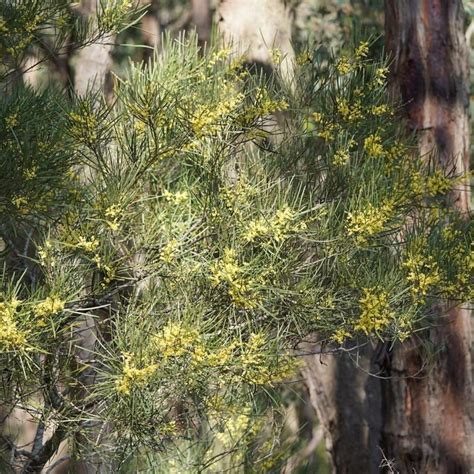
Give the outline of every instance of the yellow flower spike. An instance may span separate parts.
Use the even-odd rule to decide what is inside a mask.
[[[344,120],[354,122],[361,119],[363,116],[361,102],[357,101],[351,104],[349,104],[348,100],[344,98],[338,98],[336,102],[338,110]]]
[[[171,239],[170,241],[165,244],[160,253],[160,260],[168,264],[170,264],[175,260],[179,246],[179,243],[177,239]]]
[[[403,266],[408,270],[407,279],[412,285],[411,289],[414,296],[421,297],[425,297],[431,289],[441,281],[440,271],[436,262],[432,256],[424,256],[420,254],[414,253],[407,258],[403,263]]]
[[[28,199],[24,196],[15,196],[12,200],[12,202],[17,209],[18,209],[20,213],[25,214],[28,210]]]
[[[78,242],[75,247],[85,250],[87,252],[91,252],[95,251],[98,247],[99,246],[99,242],[95,236],[92,236],[90,240],[88,240],[84,237],[83,236],[79,236]]]
[[[181,204],[187,201],[189,197],[189,193],[186,191],[178,191],[174,193],[171,192],[167,190],[164,190],[163,195],[167,202],[169,202],[173,203],[177,205]]]
[[[16,113],[12,113],[6,117],[5,120],[5,126],[10,129],[11,129],[17,126],[19,122],[18,119],[18,114]]]
[[[373,115],[377,116],[381,116],[387,114],[391,114],[392,112],[391,108],[386,104],[382,104],[380,105],[372,106],[372,108],[370,110]]]
[[[363,294],[359,301],[359,304],[361,312],[359,319],[353,328],[357,331],[361,331],[368,335],[375,333],[386,328],[390,323],[394,316],[394,312],[391,310],[387,293],[377,288],[362,288]]]
[[[161,332],[152,338],[152,345],[159,355],[165,358],[178,357],[188,354],[192,354],[195,348],[198,348],[201,344],[201,337],[197,331],[187,328],[180,323],[168,322]],[[200,348],[198,350],[198,355],[204,356]]]
[[[381,68],[377,68],[375,74],[375,82],[378,86],[382,86],[385,85],[387,75],[389,71],[387,67],[383,67]]]
[[[312,58],[311,54],[307,51],[303,51],[296,56],[296,64],[300,66],[308,63],[312,62]]]
[[[336,68],[339,73],[339,74],[344,75],[348,74],[354,70],[354,66],[351,62],[348,57],[343,55],[338,61],[336,65]]]
[[[369,50],[369,43],[367,42],[361,42],[357,48],[356,47],[355,53],[356,59],[359,60],[366,58],[368,54]]]
[[[37,304],[34,308],[35,314],[39,317],[43,317],[56,314],[60,312],[64,309],[65,305],[64,301],[57,297],[47,297],[45,300]]]
[[[24,171],[24,176],[25,180],[29,181],[33,179],[37,176],[38,167],[36,166],[32,166]]]
[[[105,213],[105,221],[108,227],[114,232],[118,230],[120,226],[120,219],[123,212],[121,206],[117,204],[113,204],[106,208]]]
[[[13,350],[25,350],[27,347],[27,332],[19,329],[17,325],[16,316],[16,310],[21,303],[22,302],[14,297],[9,301],[0,302],[0,353],[4,350],[8,351]]]
[[[324,119],[324,115],[318,112],[314,112],[312,115],[312,117],[316,123],[322,123]]]
[[[102,268],[103,263],[102,258],[99,254],[95,254],[91,259],[93,263],[95,263],[98,268]]]
[[[351,335],[347,330],[341,328],[337,330],[336,330],[334,334],[331,336],[331,340],[336,343],[340,345],[342,345],[346,339],[351,337]]]
[[[334,165],[339,167],[347,165],[349,163],[350,157],[349,151],[346,149],[339,149],[341,150],[337,150],[334,156],[332,161]]]
[[[441,171],[437,170],[434,174],[428,177],[426,183],[426,189],[428,196],[432,196],[441,195],[445,194],[451,190],[453,186],[455,181],[451,178],[445,176]]]
[[[270,50],[270,54],[273,64],[278,66],[279,65],[280,65],[283,59],[283,56],[281,50],[277,48]]]
[[[260,299],[256,289],[254,280],[246,278],[243,274],[246,264],[238,264],[235,249],[225,249],[223,258],[218,261],[210,265],[210,279],[214,287],[224,283],[227,287],[228,294],[235,306],[245,309],[253,309],[258,306]]]
[[[146,367],[139,369],[132,360],[132,357],[128,354],[124,354],[124,362],[122,376],[115,383],[115,387],[117,392],[122,395],[130,395],[131,391],[134,387],[140,388],[146,386],[158,368],[158,364],[152,364]]]
[[[349,212],[347,215],[347,226],[348,234],[355,236],[356,240],[359,244],[363,244],[367,242],[367,238],[375,235],[383,231],[388,221],[393,217],[394,211],[394,204],[390,201],[386,201],[383,205],[378,208],[369,203],[366,208],[356,213]]]
[[[370,157],[379,158],[385,156],[385,151],[381,141],[381,137],[377,134],[372,134],[367,137],[364,141],[364,149]]]

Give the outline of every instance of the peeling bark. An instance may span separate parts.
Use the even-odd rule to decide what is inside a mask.
[[[438,473],[470,473],[473,468],[474,443],[472,378],[470,349],[471,345],[471,314],[467,309],[441,307],[437,308],[440,325],[430,330],[423,340],[414,338],[395,348],[387,375],[394,377],[382,382],[384,402],[384,422],[383,437],[385,456],[394,461],[396,469],[401,472]],[[386,0],[386,21],[387,49],[393,59],[391,80],[393,90],[401,96],[410,128],[418,134],[420,154],[433,153],[448,172],[453,170],[458,174],[466,172],[469,164],[468,83],[467,51],[464,34],[464,15],[461,0]],[[470,198],[467,183],[450,194],[452,205],[468,215]],[[439,350],[433,363],[426,367],[422,348],[427,342]]]

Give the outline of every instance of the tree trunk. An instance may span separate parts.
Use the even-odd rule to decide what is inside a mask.
[[[211,4],[210,0],[191,0],[192,8],[192,21],[195,26],[198,37],[199,43],[202,45],[209,43],[211,37],[212,25],[212,19]]]
[[[225,40],[232,43],[235,51],[239,54],[245,55],[249,63],[257,64],[265,69],[269,67],[279,69],[285,79],[290,80],[293,76],[294,51],[291,42],[292,16],[289,9],[282,0],[223,0],[218,10],[219,22],[219,29]]]
[[[378,379],[369,375],[372,371],[371,360],[372,351],[370,347],[361,348],[358,353],[339,352],[321,354],[322,348],[319,344],[306,343],[299,348],[305,355],[303,373],[310,395],[311,402],[324,429],[327,449],[329,453],[334,472],[338,474],[374,474],[379,472],[381,454],[378,448],[380,444],[381,418],[380,384]]]
[[[438,473],[469,473],[473,470],[474,437],[472,411],[471,335],[469,310],[444,307],[438,310],[443,323],[429,331],[424,340],[413,338],[394,349],[388,374],[392,377],[382,382],[384,427],[383,432],[384,453],[399,472]],[[434,151],[441,164],[460,173],[467,172],[469,135],[468,118],[468,74],[467,51],[464,35],[464,18],[461,0],[386,0],[386,20],[387,50],[393,59],[392,72],[393,89],[400,94],[411,129],[418,134],[420,154],[425,154]],[[451,194],[452,205],[469,215],[469,194],[467,184]],[[424,367],[426,359],[421,350],[428,342],[439,351],[430,367]]]
[[[81,49],[75,59],[74,89],[79,96],[85,95],[87,91],[94,91],[105,90],[107,75],[110,71],[112,64],[112,60],[110,54],[113,47],[114,37],[109,35]],[[99,0],[82,0],[80,12],[86,16],[94,18],[98,8],[102,8]]]
[[[149,5],[146,13],[141,20],[141,35],[143,44],[153,49],[154,50],[148,48],[144,49],[143,59],[146,61],[150,60],[153,56],[153,54],[160,46],[162,30],[158,14],[158,9],[159,5],[157,0],[140,0],[140,6],[144,6]]]

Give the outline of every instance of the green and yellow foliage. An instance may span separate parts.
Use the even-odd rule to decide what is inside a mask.
[[[1,99],[0,189],[1,236],[5,245],[0,306],[0,359],[13,383],[1,393],[3,406],[30,403],[32,390],[50,402],[37,416],[46,424],[61,425],[69,438],[76,440],[79,457],[97,451],[122,462],[134,454],[164,453],[159,463],[163,472],[200,472],[218,462],[228,467],[248,466],[248,472],[271,472],[281,460],[272,457],[271,426],[277,431],[276,414],[266,410],[277,387],[298,373],[298,341],[313,332],[337,348],[352,339],[402,340],[429,323],[429,307],[435,299],[472,298],[472,253],[468,222],[446,210],[450,188],[460,177],[446,176],[413,148],[385,92],[386,63],[370,57],[370,43],[364,43],[338,57],[320,62],[317,49],[296,62],[293,83],[253,75],[227,48],[199,52],[194,38],[169,41],[149,65],[132,65],[126,77],[117,77],[116,102],[109,106],[99,95],[69,101],[53,92],[38,93],[24,87]],[[101,429],[107,433],[99,446],[95,441]],[[83,335],[91,325],[93,337]]]

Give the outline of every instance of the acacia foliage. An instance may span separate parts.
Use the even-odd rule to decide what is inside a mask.
[[[278,417],[269,408],[276,389],[297,372],[299,341],[312,332],[336,347],[352,340],[402,340],[430,323],[428,310],[435,298],[469,299],[472,263],[468,225],[445,206],[451,190],[460,177],[446,175],[413,149],[386,94],[386,63],[369,57],[369,44],[364,42],[331,60],[319,61],[317,49],[299,53],[291,85],[276,76],[255,75],[229,47],[199,51],[194,38],[171,39],[149,64],[133,64],[125,77],[116,78],[116,100],[111,106],[98,94],[67,100],[53,90],[40,93],[21,86],[1,99],[0,175],[3,253],[2,295],[0,305],[0,347],[3,381],[2,406],[25,410],[69,444],[80,459],[97,452],[110,461],[122,463],[139,452],[145,455],[142,462],[161,453],[157,470],[187,472],[218,465],[270,471],[285,457],[275,449]]]

